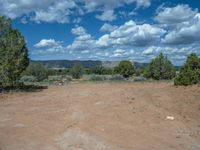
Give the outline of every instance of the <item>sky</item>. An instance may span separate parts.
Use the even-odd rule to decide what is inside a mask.
[[[33,60],[100,60],[104,61],[109,60],[113,61],[126,60],[130,60],[140,62],[148,62],[162,52],[176,65],[182,65],[190,53],[195,52],[200,56],[200,0],[135,0],[40,0],[0,0],[0,15],[4,15],[13,19],[13,27],[21,31],[25,38],[29,52],[29,57]]]

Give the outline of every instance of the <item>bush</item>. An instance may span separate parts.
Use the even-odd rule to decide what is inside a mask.
[[[93,66],[93,67],[89,69],[85,69],[85,73],[88,74],[104,75],[112,75],[113,73],[113,69],[111,68],[107,68],[101,65],[96,65],[98,66]]]
[[[115,81],[122,81],[127,80],[121,75],[114,75],[108,80]]]
[[[106,75],[113,75],[114,73],[114,72],[113,68],[104,68],[104,70],[103,74]]]
[[[48,69],[48,76],[53,76],[66,75],[70,75],[69,70],[70,69]]]
[[[37,78],[34,76],[30,76],[24,75],[26,76],[22,76],[20,80],[22,82],[37,82]]]
[[[25,70],[29,63],[28,54],[28,52],[24,38],[18,30],[12,28],[12,24],[11,20],[0,16],[0,87],[7,87],[7,86],[11,87],[15,87],[21,84],[19,82],[21,75],[21,73]]]
[[[135,72],[135,76],[140,76],[142,74],[142,70],[141,69],[137,69]]]
[[[171,62],[167,57],[164,57],[164,56],[161,52],[160,55],[156,57],[156,58],[152,60],[148,67],[145,71],[144,76],[148,78],[152,78],[156,80],[164,80],[162,79],[166,80],[171,79],[175,77],[176,73],[175,70],[176,72],[175,68]]]
[[[121,61],[117,67],[115,67],[115,72],[121,75],[125,78],[127,78],[131,76],[135,73],[135,68],[133,64],[129,61]]]
[[[37,81],[39,82],[43,80],[48,78],[48,70],[40,63],[31,63],[27,68],[23,74],[28,76],[32,76],[36,77]]]
[[[91,81],[103,81],[108,79],[104,76],[100,75],[93,75],[88,79]]]
[[[48,79],[49,84],[50,83],[57,84],[62,83],[60,84],[68,83],[73,80],[72,79],[72,78],[68,76],[49,76]]]
[[[102,75],[103,74],[105,69],[104,68],[103,66],[99,65],[97,66],[95,66],[91,68],[91,73],[94,74]]]
[[[147,79],[146,78],[142,76],[137,76],[139,77],[134,77],[133,80],[136,81],[146,81]]]
[[[79,63],[75,63],[72,69],[71,70],[71,74],[74,79],[80,79],[82,77],[83,73],[83,68],[81,64]]]
[[[53,82],[58,81],[62,81],[62,76],[49,76],[48,79],[48,81]]]
[[[62,80],[68,81],[72,81],[72,78],[68,76],[49,76],[48,79],[50,81],[64,81]]]
[[[72,78],[70,76],[66,76],[63,78],[63,82],[68,82],[72,81]]]
[[[185,64],[184,65],[180,70],[180,72],[176,78],[175,77],[174,84],[177,85],[185,85],[185,86],[199,83],[200,81],[200,58],[198,58],[198,56],[194,53],[193,53],[189,55],[187,59]]]
[[[91,69],[89,68],[84,68],[84,73],[87,75],[93,74],[91,72]]]

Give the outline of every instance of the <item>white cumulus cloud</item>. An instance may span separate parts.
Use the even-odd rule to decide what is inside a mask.
[[[115,15],[113,10],[106,10],[108,11],[104,11],[101,15],[96,15],[96,18],[101,20],[104,21],[112,21],[116,19],[117,18],[116,15]]]
[[[84,28],[80,26],[76,26],[76,27],[71,29],[72,34],[77,35],[85,35],[86,33],[86,32],[85,28]]]
[[[104,23],[102,27],[100,29],[101,32],[110,32],[114,31],[117,27],[116,25],[112,25],[107,23]]]
[[[200,41],[200,13],[196,12],[197,13],[183,22],[175,25],[173,28],[168,30],[168,34],[162,39],[162,43],[165,44],[171,45],[190,44],[195,43]]]
[[[41,0],[43,1],[35,0],[0,0],[0,15],[4,15],[9,17],[13,19],[17,18],[21,18],[22,22],[26,23],[28,21],[33,21],[38,23],[45,22],[51,23],[55,22],[62,23],[67,23],[71,21],[73,22],[72,18],[75,16],[79,16],[79,17],[87,13],[92,12],[102,12],[102,14],[96,17],[104,21],[106,20],[110,21],[116,19],[116,15],[114,13],[114,9],[120,7],[125,6],[123,5],[128,4],[135,3],[139,9],[139,7],[147,7],[151,5],[150,0],[98,0],[100,1],[92,0]],[[74,22],[80,22],[80,19],[75,19]]]
[[[141,46],[145,46],[153,43],[159,40],[160,40],[160,38],[166,31],[156,26],[153,26],[149,24],[145,24],[139,25],[134,22],[135,21],[130,20],[123,25],[119,27],[109,34],[107,34],[103,36],[99,39],[98,44],[104,46],[112,44],[115,45],[128,45]]]
[[[34,45],[35,48],[39,48],[50,47],[57,46],[61,44],[63,42],[59,41],[55,41],[54,39],[42,39],[41,41]]]
[[[161,6],[157,11],[157,16],[156,14],[155,20],[156,20],[160,23],[165,24],[169,24],[167,25],[181,23],[189,20],[189,19],[194,17],[197,12],[197,9],[193,10],[192,9],[192,8],[188,6],[190,5],[178,4],[177,6],[173,7],[165,7]]]

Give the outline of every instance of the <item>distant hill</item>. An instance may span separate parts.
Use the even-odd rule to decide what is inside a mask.
[[[102,66],[103,66],[107,68],[113,68],[119,64],[121,62],[119,61],[104,61],[102,62]],[[147,63],[142,63],[136,62],[132,62],[136,68],[140,68],[145,67],[149,64]]]
[[[100,65],[103,63],[100,61],[94,61],[90,60],[86,61],[70,60],[49,60],[47,61],[31,61],[31,63],[40,63],[44,65],[45,67],[50,68],[72,68],[75,63],[81,63],[82,66],[86,68],[91,68],[93,66]]]
[[[31,61],[31,63],[40,63],[44,65],[45,67],[50,68],[56,69],[67,68],[72,68],[74,64],[78,62],[78,63],[82,63],[80,64],[85,68],[90,68],[94,66],[101,65],[107,68],[113,68],[118,65],[120,61],[98,61],[88,60],[84,61],[74,60],[48,60],[46,61]],[[148,65],[149,64],[145,63],[134,62],[134,66],[135,64],[136,68],[140,68]]]

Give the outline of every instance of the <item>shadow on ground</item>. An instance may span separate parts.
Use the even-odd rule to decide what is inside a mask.
[[[39,92],[45,89],[48,89],[48,86],[44,86],[34,85],[22,85],[24,86],[16,87],[0,87],[0,93],[16,92]]]

